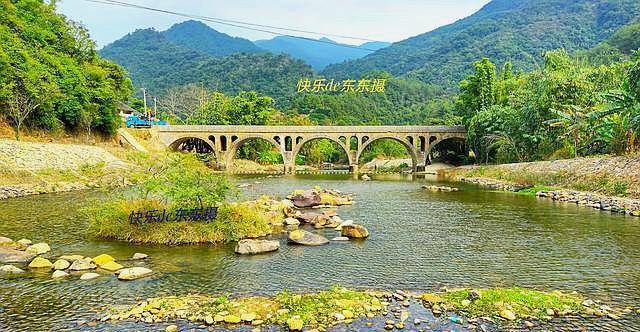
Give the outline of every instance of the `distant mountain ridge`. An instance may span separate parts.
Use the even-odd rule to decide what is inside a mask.
[[[264,49],[277,54],[282,53],[287,54],[295,58],[303,60],[310,65],[316,70],[321,70],[327,66],[332,64],[363,57],[392,44],[384,42],[369,42],[358,46],[354,45],[341,44],[324,37],[316,41],[285,36],[278,36],[272,39],[255,41],[256,45]]]
[[[174,43],[189,49],[203,52],[213,56],[220,57],[226,56],[237,53],[258,53],[264,51],[249,40],[243,38],[235,37],[219,32],[205,24],[199,21],[189,20],[174,25],[169,29],[161,33],[165,38]]]
[[[419,79],[424,82],[443,85],[452,88],[456,87],[458,82],[469,74],[472,63],[484,57],[488,57],[498,64],[513,60],[514,68],[524,70],[531,69],[540,61],[545,51],[561,48],[571,51],[591,48],[610,36],[621,27],[628,24],[640,15],[640,0],[493,0],[473,15],[437,29],[396,43],[362,58],[328,66],[322,73],[327,76],[341,78],[358,76],[374,70],[384,70],[396,75],[404,75]]]

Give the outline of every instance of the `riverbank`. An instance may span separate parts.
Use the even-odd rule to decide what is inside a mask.
[[[70,191],[112,186],[122,186],[128,184],[128,175],[132,168],[131,164],[115,156],[104,148],[97,146],[74,144],[62,144],[20,141],[5,139],[0,139],[0,199],[38,194]]]
[[[183,296],[169,296],[150,298],[130,306],[113,306],[101,313],[100,322],[134,321],[166,325],[165,331],[178,331],[182,320],[204,325],[235,329],[250,325],[257,332],[263,327],[283,326],[292,331],[317,331],[353,329],[360,330],[408,330],[445,327],[487,330],[497,328],[527,329],[551,327],[562,325],[567,316],[585,320],[598,317],[616,320],[634,311],[630,308],[615,309],[596,300],[586,299],[576,293],[548,292],[517,288],[466,289],[444,290],[437,293],[426,293],[405,291],[355,290],[335,286],[325,291],[298,294],[284,291],[271,297],[263,296],[236,297],[194,294]]]
[[[625,213],[632,216],[640,216],[640,156],[621,156],[609,157],[601,157],[579,158],[562,160],[483,166],[465,166],[446,171],[444,175],[458,181],[477,184],[492,189],[523,193],[551,199],[555,201],[573,203],[582,206],[618,213]]]

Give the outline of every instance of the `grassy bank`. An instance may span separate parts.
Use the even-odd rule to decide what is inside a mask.
[[[467,178],[485,178],[512,183],[526,188],[523,193],[535,194],[536,191],[553,189],[558,188],[592,192],[605,195],[623,197],[640,198],[640,184],[633,178],[622,177],[618,174],[606,172],[590,173],[580,172],[570,168],[553,172],[549,172],[534,170],[503,167],[499,166],[483,166],[456,170],[456,176],[461,176]]]

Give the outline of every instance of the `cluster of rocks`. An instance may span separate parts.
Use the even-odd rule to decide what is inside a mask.
[[[93,270],[98,270],[104,273],[113,273],[121,280],[134,280],[150,275],[152,270],[140,266],[127,268],[120,264],[111,256],[107,254],[102,254],[92,258],[73,254],[60,256],[52,262],[46,255],[51,253],[51,247],[46,242],[33,244],[28,238],[13,242],[10,238],[0,237],[0,263],[5,265],[0,266],[0,273],[15,275],[27,273],[16,264],[38,272],[53,271],[50,278],[61,279],[72,275],[80,275],[80,280],[89,280],[102,276]],[[138,260],[147,258],[147,254],[137,253],[129,259]]]
[[[477,184],[488,188],[494,190],[500,190],[505,191],[516,192],[528,188],[525,186],[505,181],[498,180],[486,178],[468,177],[457,177],[456,180],[467,183]]]
[[[341,233],[331,240],[336,241],[348,241],[352,239],[363,239],[369,237],[369,232],[364,226],[356,224],[351,220],[342,220],[335,210],[317,211],[318,208],[336,207],[336,206],[353,204],[352,197],[336,190],[315,188],[315,189],[295,192],[284,201],[273,201],[272,205],[278,207],[283,206],[285,220],[272,222],[273,227],[286,227],[284,232],[288,233],[288,241],[291,243],[310,246],[318,246],[332,242],[323,236],[304,229],[299,229],[300,226],[310,226],[316,229],[332,229]],[[241,254],[256,254],[275,251],[279,249],[280,243],[276,240],[252,239],[245,239],[238,242],[234,252]]]
[[[423,185],[422,188],[433,192],[454,192],[459,191],[459,189],[454,187],[443,186],[429,185]]]
[[[547,191],[540,191],[536,193],[536,196],[550,199],[561,202],[574,203],[581,206],[585,206],[605,211],[610,211],[614,213],[625,213],[632,216],[640,217],[640,200],[627,199],[597,195],[591,193],[567,190],[551,190]]]

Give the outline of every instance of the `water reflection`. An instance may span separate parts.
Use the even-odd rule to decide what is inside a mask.
[[[231,246],[148,246],[96,240],[86,233],[87,222],[79,212],[80,208],[104,195],[97,192],[88,192],[38,196],[0,201],[0,235],[18,239],[23,237],[51,243],[55,255],[75,253],[91,256],[106,252],[121,260],[137,252],[147,253],[152,258],[142,263],[158,273],[147,280],[125,283],[106,277],[86,282],[76,280],[54,281],[45,276],[31,275],[27,277],[0,280],[0,327],[19,329],[73,329],[78,320],[90,320],[103,304],[131,303],[137,299],[164,294],[208,293],[271,294],[284,288],[292,290],[320,289],[335,284],[359,288],[426,289],[467,286],[479,287],[516,285],[541,289],[577,290],[592,296],[631,305],[640,304],[640,227],[631,218],[520,195],[482,191],[472,186],[461,185],[462,191],[450,193],[432,193],[420,188],[426,182],[437,182],[436,178],[416,179],[401,175],[379,175],[369,182],[354,180],[349,174],[339,175],[303,175],[280,177],[237,177],[237,183],[250,182],[255,184],[245,190],[246,197],[268,194],[284,197],[293,190],[315,186],[329,187],[356,194],[355,205],[338,208],[339,216],[364,224],[372,234],[367,241],[355,243],[333,243],[327,246],[310,248],[284,245],[274,254],[251,257],[236,257]],[[323,230],[329,239],[337,234],[331,230]]]

